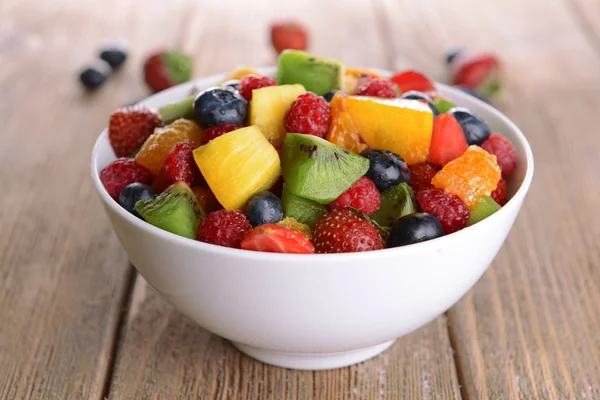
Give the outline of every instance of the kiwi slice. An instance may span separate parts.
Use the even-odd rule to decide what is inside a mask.
[[[320,218],[328,212],[325,206],[314,201],[297,196],[291,193],[288,189],[286,184],[283,184],[282,199],[281,198],[284,214],[285,216],[293,218],[297,221],[307,225],[313,228]]]
[[[384,230],[389,232],[393,224],[401,217],[417,212],[418,206],[413,189],[406,183],[404,182],[381,193],[381,204],[379,209],[369,216]]]
[[[160,108],[158,111],[162,118],[163,122],[165,125],[169,124],[174,121],[181,118],[189,119],[193,119],[193,105],[196,95],[185,98],[178,102],[171,103]]]
[[[443,114],[448,112],[448,111],[456,106],[454,103],[448,100],[441,98],[436,98],[434,101],[434,105],[437,110],[439,114]]]
[[[488,217],[497,211],[502,207],[490,196],[483,196],[477,201],[471,210],[469,218],[467,222],[467,226],[470,226]]]
[[[347,190],[355,182],[369,170],[369,160],[314,135],[287,133],[284,143],[282,158],[282,166],[284,181],[292,194],[324,204],[330,203]]]
[[[290,84],[302,84],[306,90],[321,96],[331,91],[343,88],[344,74],[344,66],[339,62],[312,55],[308,53],[296,50],[285,50],[280,55],[278,59],[278,66],[276,79],[279,85]]]
[[[200,221],[205,215],[189,186],[185,183],[180,181],[170,186],[161,194],[147,201],[139,201],[135,204],[134,209],[144,220],[152,225],[175,234],[192,239],[196,239],[198,225]]]

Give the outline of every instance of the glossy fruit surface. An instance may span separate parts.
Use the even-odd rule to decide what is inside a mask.
[[[278,222],[283,219],[283,208],[280,199],[272,193],[268,191],[263,191],[253,195],[245,205],[244,210],[249,221],[253,227],[265,224],[270,224]]]
[[[193,141],[187,139],[175,145],[168,155],[164,163],[154,181],[152,187],[155,192],[160,193],[173,184],[177,182],[182,181],[191,186],[200,178],[200,173],[197,166],[194,161],[192,152],[197,147]]]
[[[379,209],[369,216],[370,218],[379,224],[381,228],[387,231],[391,230],[392,225],[400,218],[406,215],[414,213],[418,210],[418,204],[415,197],[415,194],[411,188],[407,183],[402,183],[381,193],[381,204]]]
[[[111,68],[109,64],[102,60],[98,60],[93,64],[84,68],[80,73],[79,78],[81,83],[89,90],[95,90],[101,87],[105,83],[111,72]]]
[[[402,93],[413,90],[416,91],[425,92],[435,90],[435,87],[433,83],[429,78],[422,74],[416,71],[412,70],[408,70],[395,74],[389,79],[396,84]]]
[[[452,114],[442,114],[434,118],[432,137],[427,161],[431,164],[437,167],[442,167],[449,162],[461,156],[467,149],[468,145],[461,126]]]
[[[469,210],[463,202],[456,196],[441,189],[433,189],[427,189],[422,191],[417,194],[417,198],[421,211],[432,215],[438,219],[442,225],[445,235],[464,228],[470,215]]]
[[[118,201],[120,193],[127,185],[137,182],[146,184],[150,182],[151,178],[150,171],[137,163],[133,159],[127,158],[119,158],[111,163],[100,172],[100,179],[109,195],[116,201]]]
[[[457,107],[447,112],[454,116],[461,126],[468,144],[481,146],[484,141],[489,138],[491,132],[489,127],[486,122],[472,113],[472,112],[465,108]]]
[[[341,253],[367,251],[382,249],[384,247],[384,243],[377,228],[370,222],[365,219],[359,217],[355,212],[344,209],[331,211],[318,221],[313,231],[313,243],[317,253]]]
[[[156,194],[150,187],[142,183],[136,182],[128,185],[122,190],[119,196],[119,204],[125,209],[129,212],[138,217],[141,218],[141,217],[134,209],[135,204],[139,201],[146,201],[152,199]]]
[[[286,131],[292,133],[300,133],[324,137],[328,130],[331,120],[331,108],[329,104],[322,96],[318,96],[313,93],[308,92],[300,95],[294,102],[286,113],[284,120]]]
[[[398,247],[423,242],[440,237],[444,235],[443,229],[440,221],[431,215],[426,213],[414,213],[400,218],[393,226],[387,241],[387,248]]]
[[[369,169],[366,175],[373,181],[379,191],[382,192],[403,182],[410,182],[410,172],[407,165],[402,158],[390,151],[370,148],[359,153],[364,157],[368,159],[370,163]]]
[[[306,254],[310,254],[314,253],[314,246],[306,236],[299,231],[275,224],[266,224],[250,229],[241,243],[241,248],[247,250],[277,253]]]
[[[352,208],[360,211],[368,215],[376,211],[380,206],[380,194],[372,180],[365,176],[363,176],[351,186],[348,190],[343,193],[334,201],[328,204],[329,209],[335,209]]]
[[[504,136],[498,133],[493,133],[481,146],[483,149],[496,156],[498,164],[502,171],[503,178],[509,178],[513,173],[516,167],[518,157],[515,149],[511,141]]]
[[[210,88],[200,93],[196,98],[194,102],[194,116],[196,120],[203,128],[225,124],[232,124],[243,125],[246,119],[247,113],[247,101],[236,92],[222,88]]]
[[[326,138],[329,141],[354,153],[359,154],[368,147],[362,140],[357,128],[352,119],[349,113],[346,112],[343,107],[343,93],[338,92],[333,98],[330,103],[331,109],[331,121]]]
[[[473,207],[471,211],[466,225],[470,226],[490,216],[500,209],[501,207],[492,197],[488,196],[483,196]]]
[[[209,214],[198,227],[197,236],[197,240],[207,243],[226,247],[237,248],[241,248],[241,243],[247,233],[252,228],[244,213],[238,210],[219,210]]]
[[[142,106],[130,106],[117,109],[110,115],[108,131],[110,143],[117,157],[126,157],[131,155],[136,149],[140,148],[157,127],[162,125],[162,118],[155,110]]]
[[[249,75],[242,78],[239,83],[237,90],[244,99],[249,102],[252,98],[252,94],[253,90],[259,89],[265,87],[276,86],[277,84],[272,78],[265,76]]]

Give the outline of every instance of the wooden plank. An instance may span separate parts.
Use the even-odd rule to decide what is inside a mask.
[[[594,78],[600,66],[600,59],[584,29],[565,3],[558,1],[535,1],[523,2],[507,0],[496,2],[455,1],[451,2],[384,2],[385,15],[395,16],[402,12],[405,19],[419,23],[400,23],[392,16],[388,24],[394,41],[395,59],[399,67],[404,66],[404,57],[410,57],[410,62],[435,76],[444,76],[440,56],[447,47],[458,44],[479,48],[490,48],[499,51],[507,64],[506,97],[503,109],[523,130],[532,144],[536,159],[536,172],[530,194],[508,240],[490,269],[471,293],[448,313],[452,343],[457,355],[457,367],[464,397],[470,399],[569,399],[600,398],[600,298],[598,287],[600,280],[600,216],[597,211],[600,182],[597,177],[600,138],[596,133],[593,111],[599,108],[600,83]]]
[[[402,340],[381,356],[364,364],[335,371],[317,372],[299,372],[268,366],[244,356],[223,340],[198,327],[163,302],[140,278],[136,284],[134,298],[124,330],[124,337],[119,349],[109,399],[186,398],[242,398],[246,399],[345,398],[375,399],[460,398],[444,316]],[[326,3],[315,1],[284,3],[275,1],[232,5],[215,1],[203,7],[188,5],[187,18],[181,26],[180,45],[190,53],[195,54],[198,76],[229,70],[238,65],[270,65],[276,60],[268,39],[268,22],[275,17],[295,16],[306,22],[312,35],[311,50],[319,54],[343,60],[347,65],[385,67],[387,63],[385,52],[385,40],[375,28],[379,16],[371,3],[364,1],[349,2],[335,1]],[[203,21],[227,21],[227,30],[220,25]],[[153,30],[152,24],[147,24],[146,29]],[[159,10],[163,3],[157,3]]]

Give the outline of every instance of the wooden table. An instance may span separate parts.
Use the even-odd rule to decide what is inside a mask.
[[[600,399],[600,137],[597,118],[600,105],[600,3],[586,0],[442,0],[262,1],[180,0],[135,2],[122,0],[76,1],[0,0],[0,330],[0,399],[450,399]],[[443,80],[442,51],[454,44],[498,50],[506,62],[506,98],[502,108],[527,134],[536,155],[536,173],[527,201],[505,245],[487,273],[467,296],[434,322],[400,340],[381,356],[356,366],[326,372],[301,372],[269,367],[240,354],[225,341],[200,328],[168,306],[135,274],[111,229],[90,180],[88,164],[93,143],[114,108],[147,95],[139,72],[144,54],[158,45],[176,46],[194,55],[198,77],[231,69],[239,64],[266,65],[275,61],[266,33],[270,19],[294,15],[310,27],[313,52],[342,60],[348,65],[399,69],[411,66]],[[127,66],[94,96],[83,93],[76,80],[77,68],[92,58],[104,38],[127,37],[133,46]]]

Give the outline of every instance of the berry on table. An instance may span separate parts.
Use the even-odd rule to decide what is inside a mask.
[[[109,141],[117,157],[124,157],[129,156],[142,145],[154,131],[155,128],[162,125],[162,119],[159,113],[154,110],[147,107],[139,106],[132,106],[118,109],[110,116],[108,129]]]
[[[481,146],[484,141],[489,138],[491,132],[487,123],[475,115],[468,109],[460,107],[456,107],[447,112],[452,115],[453,115],[461,126],[468,144]]]
[[[509,178],[513,173],[517,163],[517,153],[511,141],[504,136],[498,133],[493,133],[487,140],[482,143],[481,147],[488,152],[496,156],[497,162],[502,171],[502,176],[505,178]]]
[[[274,48],[278,54],[287,49],[300,50],[302,51],[307,49],[308,43],[308,36],[305,28],[298,22],[289,21],[287,22],[282,22],[274,23],[271,27],[271,41]]]
[[[150,55],[146,60],[144,64],[144,74],[145,80],[150,89],[155,92],[159,92],[167,89],[171,87],[188,81],[191,79],[193,71],[193,63],[191,57],[179,51],[159,51]]]
[[[433,165],[438,167],[442,167],[449,162],[461,156],[467,149],[468,145],[461,126],[452,114],[442,114],[434,118],[433,128],[431,142],[428,157],[428,162]]]
[[[239,93],[222,88],[210,88],[200,93],[196,98],[194,102],[194,116],[197,122],[204,128],[226,124],[232,124],[243,125],[246,119],[247,113],[247,102]]]
[[[409,91],[415,91],[426,92],[435,90],[434,84],[429,78],[422,74],[416,71],[412,70],[407,70],[396,74],[389,79],[399,88],[402,93]]]
[[[109,64],[102,60],[97,60],[96,62],[88,66],[81,71],[79,77],[81,83],[89,90],[94,90],[100,88],[105,82],[111,72],[111,68]]]
[[[222,124],[222,125],[210,127],[206,129],[202,144],[205,144],[218,137],[226,133],[239,129],[243,128],[243,126],[238,124]]]
[[[392,81],[382,78],[377,78],[368,76],[360,79],[354,91],[354,95],[367,96],[383,98],[395,98],[399,96],[398,88]]]
[[[272,224],[281,221],[283,218],[283,209],[280,199],[274,194],[268,191],[263,191],[255,194],[248,200],[244,208],[247,217],[250,223],[254,227],[265,224]]]
[[[373,181],[365,176],[363,176],[357,181],[345,192],[332,202],[327,205],[331,210],[342,209],[350,207],[363,212],[368,215],[376,211],[380,206],[380,194]]]
[[[390,151],[370,148],[367,148],[359,154],[368,159],[370,163],[369,169],[366,175],[372,180],[379,191],[382,192],[403,182],[410,183],[410,173],[409,168],[402,158],[396,154]]]
[[[445,64],[449,66],[457,57],[459,55],[464,51],[464,48],[458,47],[454,47],[456,48],[450,48],[445,54]]]
[[[324,137],[328,130],[331,120],[331,107],[324,98],[313,93],[309,92],[300,95],[292,104],[290,108],[286,113],[284,119],[287,132],[308,134],[320,137]]]
[[[493,192],[492,190],[491,196],[500,206],[504,206],[506,204],[507,200],[507,186],[505,178],[501,178],[498,183],[497,186]]]
[[[458,197],[443,190],[435,189],[427,189],[422,191],[417,194],[417,200],[422,211],[432,215],[438,219],[442,225],[445,235],[459,230],[465,227],[470,215],[468,208]]]
[[[439,170],[438,168],[428,163],[422,163],[418,164],[409,166],[410,176],[410,185],[414,192],[417,193],[425,189],[432,188],[433,186],[431,182],[432,179]]]
[[[244,77],[240,81],[240,85],[238,89],[239,94],[247,101],[251,101],[252,97],[252,91],[255,89],[259,89],[264,87],[275,86],[277,85],[277,82],[271,78],[264,76],[249,75]]]
[[[134,209],[135,204],[139,201],[146,201],[152,199],[156,194],[150,187],[142,183],[137,182],[126,185],[120,193],[119,198],[119,204],[125,209],[140,219],[141,217]]]
[[[209,214],[198,227],[198,234],[197,239],[203,242],[233,248],[240,248],[243,240],[247,232],[251,229],[251,225],[242,211],[236,210],[231,211],[227,210],[219,210]]]
[[[127,59],[127,55],[126,46],[120,43],[112,43],[106,45],[102,47],[99,53],[99,57],[110,65],[113,70],[117,70]]]
[[[175,145],[169,153],[165,161],[152,186],[153,190],[160,193],[175,182],[182,181],[191,186],[200,176],[200,172],[194,160],[192,152],[197,147],[192,140],[187,139]]]
[[[119,158],[103,169],[100,174],[100,179],[108,193],[115,201],[119,201],[119,196],[121,192],[127,185],[137,182],[147,184],[151,181],[151,173],[144,167],[136,163],[133,159],[127,158]]]
[[[384,242],[377,228],[370,222],[358,216],[355,212],[345,209],[331,211],[318,221],[313,231],[313,243],[317,253],[340,253],[376,250],[384,248]]]
[[[269,223],[250,229],[241,243],[241,248],[247,250],[277,253],[310,254],[314,253],[314,246],[305,235],[293,229],[275,224]]]
[[[403,246],[423,242],[443,236],[444,232],[440,221],[430,214],[424,213],[413,213],[400,218],[393,226],[387,241],[387,247],[390,248]]]

